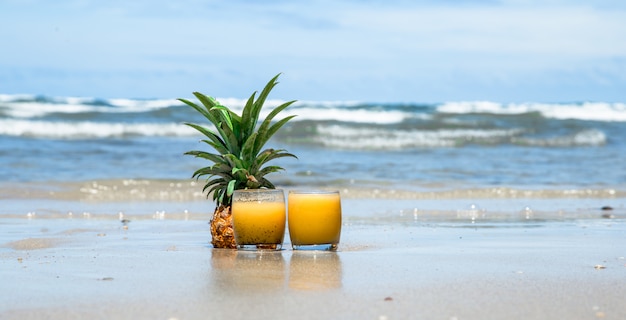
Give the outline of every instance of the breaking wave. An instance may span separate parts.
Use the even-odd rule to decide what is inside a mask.
[[[537,147],[562,147],[599,146],[607,144],[623,130],[607,131],[604,124],[626,122],[626,104],[597,102],[553,104],[535,103],[506,104],[476,101],[449,102],[440,104],[394,104],[366,103],[355,101],[299,101],[283,112],[281,116],[297,115],[277,138],[290,143],[313,144],[331,148],[348,149],[389,150],[420,148],[457,147],[473,144],[484,145],[497,145],[506,144]],[[87,97],[50,97],[30,95],[0,95],[0,136],[61,139],[96,139],[140,137],[193,137],[199,135],[196,131],[184,125],[186,121],[206,124],[206,121],[183,103],[175,99],[102,99]],[[240,113],[248,100],[221,97],[220,102]],[[267,101],[263,116],[286,101],[275,99]]]
[[[595,121],[606,121],[610,122],[619,121],[621,122],[626,121],[626,103],[587,102],[576,104],[556,104],[534,103],[508,104],[503,104],[485,101],[474,101],[472,102],[451,102],[445,103],[437,107],[437,112],[463,114],[472,113],[503,114],[514,114],[539,113],[546,118],[563,119],[571,119]]]

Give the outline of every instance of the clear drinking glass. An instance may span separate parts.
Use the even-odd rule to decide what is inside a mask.
[[[341,203],[339,191],[290,191],[288,195],[288,224],[290,237],[293,249],[336,250],[340,239],[341,227],[342,222]]]
[[[283,189],[252,189],[250,190],[238,190],[234,191],[232,201],[232,212],[233,226],[235,241],[239,249],[246,250],[281,250],[284,237],[286,220],[286,213],[284,193]]]

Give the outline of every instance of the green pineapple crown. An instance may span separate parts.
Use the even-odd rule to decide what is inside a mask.
[[[271,160],[283,157],[297,157],[283,149],[263,149],[265,145],[276,132],[295,115],[289,116],[273,123],[271,122],[277,114],[295,102],[295,100],[284,103],[272,110],[258,127],[260,112],[270,91],[278,84],[277,79],[280,73],[269,81],[255,101],[256,90],[248,100],[240,116],[213,98],[198,92],[193,93],[202,105],[197,104],[185,99],[178,100],[190,106],[205,117],[213,126],[215,131],[194,123],[184,123],[208,137],[201,141],[212,147],[217,153],[201,151],[188,151],[184,155],[190,155],[211,161],[213,165],[201,168],[194,172],[192,177],[198,179],[204,176],[209,176],[202,192],[208,191],[207,196],[212,193],[214,201],[219,205],[231,205],[233,190],[244,189],[258,189],[262,188],[275,189],[274,184],[265,178],[267,174],[283,170],[281,166],[270,166],[265,164]]]

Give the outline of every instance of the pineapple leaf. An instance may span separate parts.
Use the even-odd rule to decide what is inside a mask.
[[[197,170],[193,173],[192,178],[194,178],[198,179],[202,176],[208,175],[213,176],[213,174],[210,167],[205,167]]]
[[[231,117],[229,111],[225,110],[225,107],[221,108],[215,108],[220,111],[221,117],[224,121],[230,130],[233,131],[233,122]]]
[[[212,109],[220,104],[213,97],[207,96],[199,92],[193,92],[194,96],[202,103],[206,110],[206,111],[210,113],[211,109]],[[216,122],[212,121],[211,122],[215,124],[215,123]],[[211,117],[215,117],[212,114]]]
[[[234,131],[234,124],[233,120],[238,121],[240,121],[238,115],[226,107],[222,105],[216,105],[218,106],[212,108],[211,111],[217,111],[219,112],[219,116],[222,121],[222,122],[226,122],[230,129]]]
[[[206,118],[212,123],[215,124],[215,122],[211,119],[215,118],[208,112],[209,111],[202,108],[196,104],[188,100],[184,99],[177,99],[180,101],[190,106],[195,109],[195,110],[201,114]],[[196,93],[200,95],[202,94]]]
[[[234,175],[238,173],[241,173],[247,176],[249,174],[248,170],[241,168],[232,168],[231,174]]]
[[[284,157],[292,157],[298,159],[294,154],[289,153],[282,149],[277,150],[271,149],[266,149],[258,156],[255,162],[251,167],[251,171],[258,171],[263,165],[271,160]]]
[[[211,146],[212,147],[221,154],[227,153],[229,152],[224,145],[220,144],[217,144],[212,141],[211,141],[205,139],[201,140],[199,140]]]
[[[260,177],[262,177],[269,173],[278,172],[278,171],[282,171],[285,169],[279,166],[268,166],[261,169],[257,175]]]
[[[241,159],[245,162],[243,163],[249,164],[253,163],[255,158],[257,155],[254,149],[255,143],[256,140],[258,136],[258,132],[254,132],[253,134],[248,137],[243,146],[241,152]]]
[[[272,137],[280,128],[290,120],[295,117],[296,117],[296,115],[292,115],[280,120],[269,127],[269,128],[266,135],[266,139],[268,139]]]
[[[233,180],[229,181],[226,194],[228,197],[232,196],[233,192],[234,194],[236,180]]]
[[[257,123],[260,110],[255,110],[255,106],[254,99],[256,95],[256,92],[254,92],[247,101],[242,112],[242,116],[241,125],[242,136],[248,136],[253,133]]]
[[[203,151],[197,151],[193,150],[195,151],[189,151],[184,154],[187,155],[192,155],[196,157],[203,158],[211,161],[215,163],[225,163],[224,159],[219,155],[214,154]]]
[[[244,127],[242,128],[246,135],[250,135],[255,130],[261,110],[265,102],[267,97],[271,91],[277,83],[277,79],[280,75],[280,73],[275,76],[269,81],[261,92],[259,96],[255,101],[256,92],[253,93],[248,100],[244,109],[242,122]]]
[[[215,127],[210,129],[201,125],[192,123],[184,123],[207,137],[202,142],[213,148],[216,152],[191,151],[184,153],[210,161],[213,165],[196,170],[191,177],[198,179],[202,177],[208,177],[202,191],[212,195],[213,199],[218,205],[231,205],[233,190],[244,189],[275,188],[274,184],[265,178],[267,174],[283,170],[281,166],[265,166],[269,161],[279,158],[296,156],[281,149],[277,150],[269,148],[263,150],[265,145],[277,131],[295,116],[291,115],[277,121],[273,121],[277,115],[296,101],[290,101],[282,104],[270,111],[268,115],[263,120],[259,122],[261,111],[271,91],[278,83],[279,73],[270,80],[261,91],[252,93],[247,101],[240,115],[223,105],[213,98],[198,92],[193,93],[200,103],[196,103],[183,99],[179,100],[196,110]]]
[[[268,180],[262,177],[260,183],[262,188],[263,187],[270,189],[274,189],[276,188],[275,185]]]
[[[193,92],[194,96],[204,105],[204,109],[200,108],[201,107],[193,108],[197,110],[215,126],[218,127],[220,120],[219,114],[213,109],[221,104],[211,97],[198,92]]]
[[[226,154],[232,154],[239,155],[241,151],[240,148],[240,144],[237,138],[237,137],[230,127],[226,124],[225,123],[221,123],[219,127],[220,127],[220,131],[227,147],[228,151]]]
[[[205,128],[199,125],[192,123],[184,123],[187,125],[197,130],[203,134],[212,141],[211,142],[210,144],[207,140],[204,140],[216,150],[220,153],[228,153],[228,150],[225,142],[219,136]]]
[[[227,155],[223,155],[223,157],[233,169],[236,168],[244,168],[242,161],[239,158],[232,154],[225,154]]]
[[[292,100],[282,104],[272,110],[265,119],[264,122],[265,123],[269,124],[274,117],[279,113],[291,105],[296,102],[296,100]]]
[[[217,145],[226,148],[226,146],[223,140],[217,135],[211,131],[204,127],[193,123],[183,123],[186,125],[195,129],[207,137]],[[222,153],[219,149],[220,153]],[[214,148],[217,149],[219,148]]]
[[[227,184],[226,182],[218,182],[220,183],[215,183],[212,188],[208,189],[207,195],[209,194],[213,194],[213,200],[216,200],[221,197],[221,193],[222,193],[224,189]]]
[[[206,111],[196,105],[194,108],[202,114],[215,126],[218,132],[225,144],[226,148],[230,149],[232,146],[232,142],[229,143],[230,138],[228,132],[233,132],[232,125],[231,117],[229,115],[231,111],[223,112],[227,108],[221,105],[213,98],[205,95],[198,92],[194,92],[194,94],[198,100],[200,100],[205,107]],[[225,131],[222,124],[226,121],[227,126],[230,130]]]
[[[277,122],[268,128],[267,126],[264,126],[265,122],[261,125],[258,131],[260,136],[264,138],[258,139],[257,146],[258,150],[260,150],[278,130],[285,124],[290,120],[296,116],[294,114],[293,116],[289,116]]]
[[[238,158],[232,154],[226,154],[228,155],[224,155],[224,157],[228,162],[231,169],[231,174],[235,180],[237,180],[240,182],[245,182],[247,179],[247,175],[248,171],[244,165],[241,159]]]
[[[295,102],[295,100],[285,103],[275,108],[266,118],[262,123],[258,130],[259,136],[263,138],[258,140],[256,147],[259,151],[281,127],[290,120],[295,117],[295,115],[289,116],[277,122],[273,126],[271,123],[274,117],[280,112]]]
[[[259,112],[265,102],[267,97],[273,88],[278,84],[277,80],[280,75],[280,73],[279,73],[270,80],[263,89],[255,103],[257,105],[258,111]]]
[[[199,177],[207,175],[211,177],[218,176],[228,180],[233,179],[233,175],[226,169],[223,169],[223,167],[221,167],[226,165],[222,165],[218,167],[215,166],[202,168],[197,170],[192,177],[193,178],[199,178]],[[225,167],[229,168],[228,166]]]

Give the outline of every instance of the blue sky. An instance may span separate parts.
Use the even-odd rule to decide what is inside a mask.
[[[519,102],[626,101],[626,2],[561,0],[390,1],[263,1],[59,0],[1,0],[0,5],[0,93],[20,93],[56,96],[91,96],[105,98],[166,98],[189,97],[193,90],[220,97],[245,98],[262,87],[274,74],[283,73],[272,98],[306,100],[353,100],[379,102],[438,102],[468,100],[488,100],[498,102]]]

